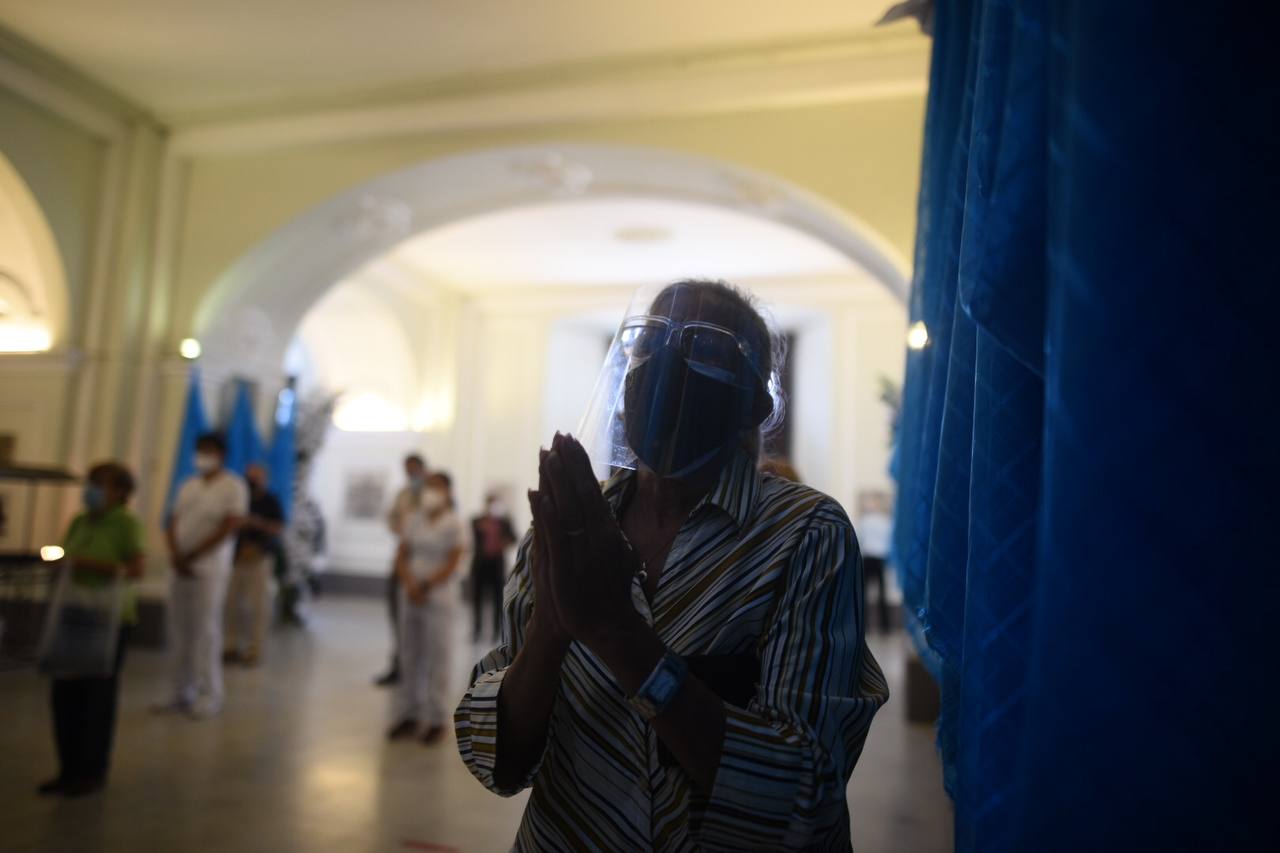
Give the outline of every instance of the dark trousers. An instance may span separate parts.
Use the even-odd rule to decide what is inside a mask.
[[[471,577],[473,605],[473,637],[478,640],[481,634],[483,607],[486,600],[491,602],[492,610],[492,624],[495,637],[501,637],[501,629],[504,577],[504,563],[500,560],[477,560],[473,562]]]
[[[60,767],[59,778],[66,780],[104,780],[107,774],[114,735],[120,674],[130,633],[130,626],[122,626],[113,671],[110,677],[53,679],[51,689],[51,701],[55,740]]]
[[[877,586],[878,599],[877,606],[880,628],[881,632],[886,633],[890,631],[890,617],[887,596],[885,562],[883,558],[877,557],[863,556],[864,584],[864,602],[867,595],[867,585],[874,579]]]
[[[392,640],[392,649],[390,663],[390,672],[399,673],[399,598],[400,582],[393,564],[388,580],[387,589],[387,601]]]

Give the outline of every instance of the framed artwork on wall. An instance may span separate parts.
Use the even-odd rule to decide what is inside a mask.
[[[377,469],[358,469],[346,471],[344,487],[344,514],[348,519],[363,521],[380,519],[384,511],[386,501],[387,475],[385,471]]]

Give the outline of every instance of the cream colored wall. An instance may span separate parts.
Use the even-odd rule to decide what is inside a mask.
[[[37,78],[39,86],[11,87],[0,78],[0,146],[28,181],[47,215],[66,266],[72,323],[68,357],[55,368],[0,355],[0,388],[30,435],[23,445],[35,456],[76,466],[106,455],[122,458],[140,474],[138,506],[158,544],[158,523],[185,387],[185,368],[172,353],[178,340],[190,333],[196,308],[215,279],[249,249],[307,208],[376,175],[447,154],[518,143],[573,141],[654,146],[715,158],[775,175],[823,198],[863,221],[907,258],[913,236],[923,99],[920,95],[677,117],[529,126],[521,129],[400,135],[263,151],[245,145],[238,154],[180,156],[166,148],[167,133],[148,118],[50,61],[5,54]],[[474,336],[443,348],[459,360],[434,393],[444,399],[456,394],[456,441],[450,453],[464,469],[477,472],[465,489],[482,489],[485,470],[517,469],[535,455],[544,425],[540,411],[530,411],[505,397],[509,384],[543,382],[544,359],[480,360],[480,340],[501,339],[515,351],[543,345],[552,319],[515,313],[473,315],[474,307],[456,305],[453,329],[475,330]],[[507,419],[507,437],[476,432],[475,424],[496,414]],[[864,393],[832,418],[866,418],[871,410]],[[874,450],[855,452],[852,470],[872,472],[881,466]],[[832,339],[871,334],[844,319],[832,328]],[[255,365],[265,396],[273,394],[271,365]],[[226,378],[212,368],[207,383]]]
[[[0,432],[14,436],[16,462],[53,465],[64,464],[69,438],[69,393],[79,369],[79,359],[69,352],[83,333],[85,296],[93,248],[94,212],[104,167],[104,145],[44,110],[0,88],[0,150],[35,197],[54,239],[64,272],[70,323],[57,343],[59,352],[36,355],[0,355]],[[46,486],[36,488],[5,482],[0,487],[8,517],[7,531],[0,538],[0,549],[20,549],[55,540],[60,534],[63,518],[74,506],[79,493],[73,488]]]
[[[343,489],[348,472],[376,469],[391,483],[399,481],[395,462],[409,449],[425,451],[432,465],[450,470],[463,514],[477,511],[484,493],[495,485],[507,488],[517,525],[528,523],[525,490],[536,486],[536,455],[556,430],[575,431],[603,359],[605,343],[632,294],[628,287],[527,288],[501,293],[461,293],[422,280],[423,301],[398,319],[405,327],[422,329],[420,340],[432,339],[446,326],[455,332],[434,351],[382,366],[387,376],[406,375],[415,368],[441,382],[455,381],[458,401],[450,424],[416,433],[333,433],[317,465],[313,491],[325,512],[332,535],[331,569],[381,575],[393,541],[379,522],[347,519],[343,511]],[[749,286],[774,314],[779,327],[794,334],[795,395],[788,415],[792,423],[794,460],[806,482],[836,498],[853,516],[858,491],[889,488],[889,412],[879,398],[881,376],[901,382],[905,306],[882,286],[857,273],[820,282],[758,281]],[[322,383],[364,375],[359,364],[326,369],[335,357],[360,362],[372,351],[360,343],[371,331],[337,300],[322,302],[301,327]],[[384,297],[366,285],[363,298],[374,301]],[[441,313],[445,303],[459,306],[454,314]],[[441,354],[450,345],[455,357]],[[359,287],[358,279],[340,287]]]
[[[65,270],[71,306],[71,329],[79,329],[84,317],[83,298],[89,273],[98,198],[101,192],[105,167],[106,144],[54,115],[0,87],[0,150],[20,174],[38,201],[55,237]]]
[[[2,42],[0,52],[8,62],[0,87],[0,150],[32,191],[53,235],[66,279],[68,324],[52,352],[40,355],[0,355],[0,431],[15,432],[17,461],[64,465],[76,473],[99,458],[119,458],[132,465],[144,485],[137,499],[153,543],[159,539],[154,483],[161,460],[153,448],[168,441],[167,425],[148,411],[166,374],[161,363],[147,364],[154,325],[152,263],[155,214],[163,134],[145,115],[101,91],[72,72]],[[79,501],[76,489],[61,489],[40,500],[38,541],[54,540]],[[21,517],[30,505],[25,493],[5,502],[10,511]],[[27,546],[8,538],[0,547]]]
[[[183,205],[180,250],[175,266],[175,337],[190,333],[199,302],[218,276],[253,246],[306,209],[365,180],[425,160],[485,148],[526,143],[563,141],[655,146],[715,158],[770,173],[810,191],[862,220],[908,259],[913,238],[923,98],[904,98],[719,115],[541,127],[499,132],[435,134],[219,157],[207,156],[192,160]]]

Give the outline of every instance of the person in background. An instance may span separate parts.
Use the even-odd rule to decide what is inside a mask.
[[[270,582],[280,548],[280,535],[283,529],[283,510],[278,498],[268,490],[268,473],[261,464],[252,464],[246,469],[245,476],[250,496],[249,511],[240,526],[224,615],[224,662],[256,667],[260,658],[263,641],[270,617]]]
[[[428,472],[426,461],[420,454],[412,453],[405,457],[403,464],[407,481],[397,494],[387,517],[388,527],[398,540],[402,538],[404,526],[408,517],[419,510]],[[399,630],[398,619],[400,588],[396,565],[398,557],[394,557],[387,587],[387,599],[392,638],[392,651],[390,665],[387,672],[375,678],[375,684],[379,686],[389,686],[397,684],[400,678]]]
[[[862,549],[864,574],[863,579],[865,599],[867,585],[874,580],[877,587],[877,615],[881,633],[889,633],[891,625],[887,594],[887,580],[886,563],[889,551],[893,524],[887,510],[889,496],[878,492],[867,492],[860,496],[860,517],[856,528],[858,540]]]
[[[221,658],[223,601],[231,569],[236,532],[249,507],[248,491],[242,478],[224,468],[226,448],[222,437],[210,432],[197,439],[195,465],[198,472],[181,485],[165,529],[173,573],[169,606],[174,652],[173,692],[169,701],[157,707],[156,711],[185,713],[195,718],[207,718],[220,713],[223,697]]]
[[[450,666],[454,653],[453,634],[459,603],[457,570],[463,553],[464,531],[455,510],[449,475],[438,471],[429,476],[419,510],[406,517],[401,542],[397,552],[396,569],[401,598],[399,616],[402,676],[392,699],[392,726],[387,734],[390,740],[404,739],[420,733],[423,744],[434,744],[443,737],[445,723],[449,719],[448,694],[450,679]]]
[[[473,599],[473,640],[478,643],[481,639],[483,606],[487,599],[491,604],[494,639],[500,638],[503,590],[505,578],[507,549],[515,543],[516,537],[507,509],[496,492],[491,492],[486,497],[485,511],[471,520],[474,545],[471,567],[471,588]]]
[[[79,797],[100,790],[106,781],[114,732],[120,674],[131,629],[137,622],[137,603],[132,590],[126,590],[119,637],[112,674],[106,677],[56,678],[52,681],[51,701],[54,732],[59,764],[59,775],[37,787],[40,794]],[[65,568],[73,572],[72,583],[96,586],[114,582],[119,578],[136,579],[143,573],[143,533],[138,519],[126,506],[136,484],[128,468],[114,462],[103,462],[90,468],[83,497],[84,510],[72,519],[63,541]]]

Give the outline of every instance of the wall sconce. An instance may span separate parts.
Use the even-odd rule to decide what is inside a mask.
[[[929,336],[927,328],[923,321],[917,321],[908,328],[906,339],[907,347],[912,350],[918,351],[923,350],[929,341]]]

